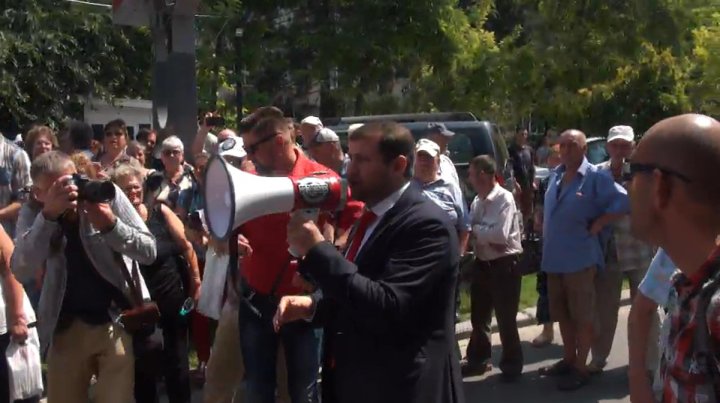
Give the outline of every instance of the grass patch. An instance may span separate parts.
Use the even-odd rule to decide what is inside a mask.
[[[536,290],[536,285],[537,277],[534,273],[530,275],[527,275],[522,278],[519,308],[521,310],[538,305],[537,304],[538,294]],[[461,301],[459,310],[460,318],[467,321],[470,317],[470,307],[471,309],[470,298],[469,285],[467,282],[463,282],[460,289],[461,295]],[[623,278],[622,289],[626,290],[630,288],[628,278]]]
[[[521,288],[519,308],[521,310],[531,307],[536,306],[537,302],[538,294],[536,290],[536,274],[523,276],[521,284]],[[466,321],[470,316],[470,302],[469,283],[463,283],[461,287],[461,301],[459,311],[461,319]]]

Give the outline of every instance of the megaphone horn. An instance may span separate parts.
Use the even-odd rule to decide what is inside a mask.
[[[205,213],[209,231],[216,239],[225,240],[239,226],[257,217],[303,209],[317,209],[327,211],[333,211],[343,209],[348,199],[348,187],[346,181],[330,175],[326,172],[319,172],[307,177],[295,180],[285,177],[264,177],[243,172],[216,156],[208,164],[205,175]]]

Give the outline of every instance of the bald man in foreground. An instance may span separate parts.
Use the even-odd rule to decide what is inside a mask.
[[[542,270],[547,273],[548,290],[551,318],[559,322],[564,348],[563,359],[555,364],[540,369],[540,375],[560,377],[558,388],[562,390],[576,390],[587,384],[590,379],[586,364],[593,337],[593,323],[596,315],[595,302],[595,277],[598,270],[603,270],[605,265],[604,246],[610,235],[609,225],[629,213],[629,201],[625,189],[615,183],[613,178],[588,162],[585,156],[587,148],[585,135],[577,130],[568,130],[562,134],[559,141],[561,165],[552,171],[544,201]]]
[[[663,248],[680,270],[673,278],[668,305],[667,331],[661,337],[662,356],[658,389],[660,394],[653,397],[648,393],[633,394],[633,401],[644,403],[654,399],[664,402],[720,402],[720,248],[717,243],[720,230],[720,182],[717,176],[720,171],[720,122],[704,115],[683,115],[664,120],[652,127],[642,140],[632,158],[630,169],[632,177],[630,188],[632,212],[631,221],[633,231],[639,238]]]

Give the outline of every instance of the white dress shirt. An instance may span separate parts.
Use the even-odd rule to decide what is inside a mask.
[[[381,220],[384,215],[391,209],[392,209],[399,200],[410,185],[409,181],[400,188],[389,196],[372,207],[370,209],[376,216],[375,220],[369,225],[364,235],[356,256],[360,253],[364,245],[370,237]]]
[[[476,257],[482,261],[489,261],[503,257],[522,253],[520,222],[520,213],[517,208],[512,193],[497,184],[485,199],[476,196],[471,206],[472,230],[474,237],[474,249]],[[500,245],[504,248],[496,248],[490,245]]]

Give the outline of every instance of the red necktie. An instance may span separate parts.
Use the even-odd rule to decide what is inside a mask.
[[[346,260],[353,262],[355,259],[361,245],[364,237],[370,224],[377,218],[377,215],[368,209],[363,214],[360,218],[357,228],[353,236],[350,246],[346,255]]]

